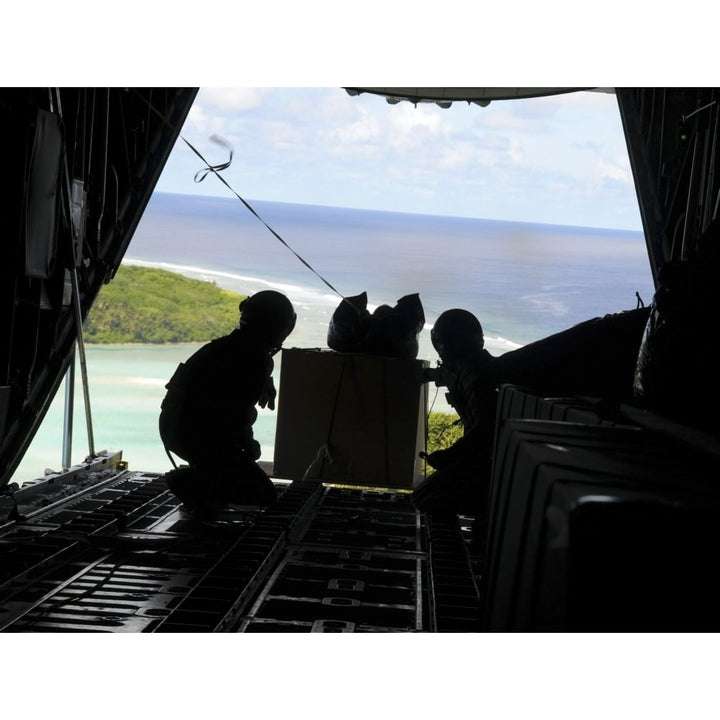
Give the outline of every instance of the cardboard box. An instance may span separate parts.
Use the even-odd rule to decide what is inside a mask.
[[[409,489],[422,478],[423,462],[418,455],[425,445],[428,398],[428,384],[422,382],[426,361],[340,353],[331,350],[285,349],[282,353],[277,409],[277,420],[273,476],[296,479],[306,476],[332,483]]]

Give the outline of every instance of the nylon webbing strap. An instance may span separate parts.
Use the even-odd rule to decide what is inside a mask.
[[[328,281],[319,273],[301,256],[270,226],[265,221],[246,200],[241,197],[227,182],[222,176],[219,171],[228,168],[232,162],[233,152],[232,147],[221,138],[216,135],[212,135],[210,140],[226,148],[229,152],[229,157],[228,162],[213,166],[209,164],[202,155],[191,143],[181,136],[183,140],[194,153],[202,160],[206,167],[195,175],[195,182],[202,182],[209,173],[213,173],[245,206],[274,236],[278,240],[302,263],[312,272],[329,288],[341,298],[344,299],[343,295]]]

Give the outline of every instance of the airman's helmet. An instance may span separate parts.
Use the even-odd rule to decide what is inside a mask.
[[[433,346],[443,361],[460,359],[484,348],[484,337],[482,327],[477,318],[471,312],[461,309],[451,309],[442,313],[436,321],[431,331],[431,339]]]
[[[277,349],[296,326],[296,314],[290,301],[286,296],[276,291],[269,290],[256,293],[244,299],[239,306],[240,314],[240,328],[246,327],[250,328]]]

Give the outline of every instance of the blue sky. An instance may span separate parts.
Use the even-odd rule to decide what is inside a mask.
[[[212,164],[226,161],[229,153],[209,139],[217,134],[233,147],[233,163],[222,175],[234,190],[247,200],[267,200],[407,212],[641,230],[637,201],[615,96],[605,92],[579,92],[543,98],[492,102],[487,108],[457,102],[447,110],[432,104],[388,104],[383,97],[364,95],[352,97],[339,87],[201,88],[181,134]],[[194,180],[203,162],[179,139],[157,186],[159,191],[232,196],[229,190],[211,174],[200,183]]]

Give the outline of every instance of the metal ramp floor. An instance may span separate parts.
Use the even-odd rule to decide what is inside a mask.
[[[325,486],[314,481],[278,483],[279,501],[268,511],[238,508],[211,521],[197,520],[183,510],[158,473],[107,470],[79,492],[24,514],[22,491],[17,493],[0,533],[0,631],[11,632],[463,632],[479,630],[480,606],[478,588],[467,550],[468,525],[457,518],[436,518],[417,514],[404,492]]]

